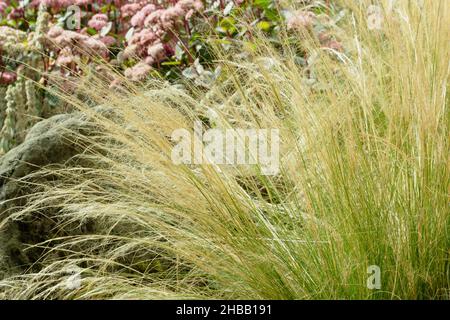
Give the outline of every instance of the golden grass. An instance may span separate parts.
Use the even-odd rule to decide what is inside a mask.
[[[29,178],[34,181],[51,174],[54,183],[40,183],[26,208],[8,219],[17,219],[51,207],[60,208],[57,214],[61,236],[42,244],[49,252],[39,261],[44,267],[40,272],[21,275],[0,282],[0,292],[4,298],[225,298],[248,299],[449,299],[449,231],[448,183],[450,179],[449,150],[448,76],[449,72],[449,1],[431,1],[398,1],[390,12],[386,9],[382,31],[368,30],[366,22],[367,1],[343,1],[348,13],[336,30],[347,50],[343,53],[318,47],[317,42],[305,33],[283,36],[281,46],[275,49],[265,37],[256,37],[253,44],[240,46],[249,54],[246,58],[230,60],[219,54],[223,69],[222,79],[206,94],[180,89],[161,82],[152,82],[143,87],[127,84],[129,93],[109,89],[99,75],[90,75],[98,80],[79,85],[94,101],[112,108],[114,115],[104,116],[71,96],[64,98],[89,115],[99,131],[89,137],[76,137],[73,142],[92,146],[79,156],[80,166],[44,169]],[[195,120],[206,115],[211,108],[219,115],[212,125],[217,128],[276,128],[281,131],[280,175],[262,176],[257,166],[250,168],[204,165],[174,165],[170,157],[173,144],[169,138],[174,129],[192,127]],[[70,290],[64,285],[67,274],[62,271],[75,266],[79,268],[82,280],[79,289]],[[99,226],[93,233],[64,237],[64,229],[78,226],[88,220]],[[381,290],[369,290],[366,285],[370,264],[381,268]],[[295,62],[295,50],[306,49],[316,60],[306,69]],[[314,86],[305,78],[313,74],[317,80]]]

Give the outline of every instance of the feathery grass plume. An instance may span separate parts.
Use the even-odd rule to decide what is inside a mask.
[[[273,45],[270,39],[255,35],[252,43],[237,45],[245,54],[222,60],[223,74],[207,95],[178,88],[165,83],[151,81],[140,87],[123,79],[121,89],[111,90],[99,74],[92,74],[89,83],[77,83],[93,100],[107,107],[101,113],[69,95],[66,99],[85,113],[97,128],[88,136],[74,136],[74,142],[86,148],[70,165],[45,169],[27,178],[36,188],[26,206],[3,220],[2,226],[13,220],[44,214],[58,222],[53,238],[35,245],[45,252],[27,273],[0,281],[0,295],[5,298],[153,298],[340,299],[449,299],[449,231],[448,184],[450,180],[447,95],[449,69],[448,30],[449,1],[433,1],[385,1],[379,1],[383,16],[380,29],[368,28],[369,1],[341,1],[347,12],[337,26],[325,19],[336,32],[343,47],[321,45],[308,28],[284,30],[281,43]],[[231,167],[224,165],[175,165],[171,159],[173,130],[183,128],[191,130],[196,119],[202,119],[206,128],[276,128],[280,130],[280,174],[264,177],[259,166]],[[374,290],[367,286],[369,265],[381,268],[381,288]],[[297,58],[297,52],[308,52],[307,62]],[[88,232],[79,231],[89,222],[94,225]]]

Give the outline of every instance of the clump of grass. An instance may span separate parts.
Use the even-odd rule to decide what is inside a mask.
[[[38,245],[48,249],[41,259],[42,270],[0,281],[2,296],[8,298],[140,298],[335,299],[449,299],[449,231],[448,184],[450,180],[447,95],[449,69],[448,30],[449,2],[443,1],[398,1],[392,12],[386,9],[382,31],[368,30],[366,20],[368,1],[344,1],[348,16],[340,24],[345,53],[323,48],[305,31],[295,35],[286,33],[276,50],[268,39],[257,37],[253,45],[242,47],[248,54],[244,60],[222,61],[224,73],[220,82],[204,96],[161,83],[149,83],[144,89],[127,83],[127,92],[109,89],[99,77],[84,87],[92,99],[111,108],[112,114],[98,113],[69,95],[65,98],[85,112],[99,130],[88,137],[76,137],[73,142],[90,146],[79,157],[79,166],[45,169],[29,177],[32,182],[51,175],[51,182],[38,184],[26,207],[8,219],[17,219],[56,207],[61,236]],[[258,167],[245,168],[205,165],[175,165],[171,160],[172,143],[170,136],[174,129],[192,127],[194,121],[207,115],[211,108],[217,115],[209,125],[218,128],[279,128],[281,141],[279,176],[262,176]],[[381,288],[373,291],[367,287],[367,268],[372,265],[380,266]],[[64,230],[87,222],[94,221],[97,226],[91,233],[65,237]],[[298,64],[294,52],[306,49],[314,56],[307,67]],[[81,281],[74,289],[65,285],[74,267]]]

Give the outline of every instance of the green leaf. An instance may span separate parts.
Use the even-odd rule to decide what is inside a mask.
[[[105,14],[109,12],[109,5],[105,5],[101,7],[101,11],[104,15]]]
[[[278,10],[274,9],[266,9],[264,12],[265,17],[266,17],[270,20],[274,21],[278,21],[280,20],[280,16]]]
[[[168,66],[181,65],[181,61],[165,61],[167,62],[162,62],[161,65],[166,66]]]
[[[261,21],[257,23],[257,27],[261,30],[266,31],[270,30],[271,24],[269,22],[265,21]]]
[[[227,32],[232,34],[237,31],[236,25],[236,21],[234,18],[230,17],[226,17],[219,21],[217,30],[221,32]]]
[[[96,35],[97,33],[97,32],[94,28],[88,27],[87,29],[87,33],[90,35]]]
[[[272,0],[254,0],[254,5],[257,7],[264,9],[268,9],[272,3]]]

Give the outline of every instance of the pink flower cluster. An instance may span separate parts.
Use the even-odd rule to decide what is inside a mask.
[[[24,9],[22,8],[13,8],[9,14],[8,14],[7,18],[10,20],[16,20],[24,17]]]
[[[100,55],[105,58],[108,56],[108,49],[104,42],[100,41],[100,40],[82,33],[74,32],[76,31],[65,30],[58,26],[53,26],[47,34],[51,44],[58,53],[58,56],[56,61],[58,65],[67,65],[75,61],[75,58],[87,54],[96,55]]]
[[[145,67],[140,63],[126,72],[130,79],[141,79],[143,74],[150,71],[151,67],[174,54],[180,30],[184,31],[189,36],[190,28],[189,21],[196,12],[201,12],[203,8],[203,0],[168,0],[164,1],[146,0],[33,0],[32,4],[36,7],[42,4],[56,12],[63,10],[70,5],[77,5],[86,10],[88,4],[95,5],[88,15],[87,26],[95,30],[100,34],[89,36],[86,29],[75,31],[64,30],[58,27],[53,27],[48,34],[49,38],[57,46],[57,65],[70,65],[76,57],[83,54],[79,51],[96,52],[107,57],[107,48],[115,44],[116,38],[108,35],[104,36],[102,31],[110,22],[109,18],[113,15],[98,9],[104,4],[113,2],[121,15],[114,20],[119,29],[114,31],[123,36],[132,28],[127,38],[126,45],[120,56],[121,61],[134,58],[149,66]]]
[[[4,1],[0,1],[0,14],[3,14],[6,10],[8,6],[8,4]]]
[[[133,81],[139,81],[144,79],[152,69],[153,68],[146,63],[144,62],[139,62],[134,66],[125,70],[124,75],[129,79]]]
[[[138,3],[129,3],[124,5],[123,5],[120,10],[121,12],[121,16],[124,18],[128,18],[133,16],[142,8],[142,4]]]
[[[96,14],[89,20],[88,25],[88,26],[98,31],[99,31],[108,24],[108,16],[105,14]]]
[[[289,17],[287,17],[287,25],[288,29],[298,30],[305,29],[310,29],[314,24],[317,18],[315,14],[309,11],[300,10],[291,13]],[[323,31],[318,34],[318,39],[322,47],[330,49],[337,51],[343,51],[343,45],[338,41],[333,38],[329,33]]]
[[[126,75],[131,79],[142,79],[142,75],[149,72],[154,67],[161,67],[160,63],[174,55],[177,47],[186,52],[190,64],[195,59],[187,40],[198,32],[194,28],[197,21],[193,19],[197,13],[202,13],[205,5],[212,5],[212,1],[196,0],[31,0],[30,4],[9,0],[0,0],[0,13],[2,17],[8,13],[8,19],[24,19],[27,12],[27,19],[34,12],[36,18],[37,9],[43,6],[49,16],[51,28],[47,35],[48,40],[47,44],[51,56],[55,58],[57,66],[69,66],[76,69],[75,63],[81,56],[101,55],[106,59],[112,59],[113,55],[117,54],[117,62],[123,66],[137,65],[126,70]],[[67,8],[72,5],[77,5],[81,11],[81,18],[75,30],[65,24],[74,20],[67,20]],[[227,4],[241,5],[245,0],[221,0],[219,4],[223,7]],[[217,21],[211,19],[212,13],[206,13],[202,20],[208,23]],[[52,59],[45,64],[44,68],[51,68],[55,65]],[[184,58],[177,57],[184,66]]]
[[[295,29],[308,28],[312,26],[316,17],[315,14],[309,11],[303,11],[299,10],[292,13],[290,17],[288,17],[287,21],[287,25],[288,29]]]
[[[124,5],[121,9],[121,13],[123,17],[130,17],[130,24],[134,29],[134,33],[129,41],[127,46],[123,52],[122,59],[127,59],[133,57],[141,58],[144,62],[150,66],[163,60],[169,55],[173,54],[176,41],[174,32],[178,27],[189,28],[187,21],[190,19],[195,12],[200,12],[203,8],[203,4],[201,0],[174,0],[170,6],[164,7],[151,3],[150,4],[143,2]],[[126,73],[131,79],[139,78],[140,73],[150,69],[141,67],[129,69]],[[172,41],[167,41],[163,43],[162,38],[168,35]],[[190,31],[186,30],[187,34]]]
[[[74,1],[72,0],[33,0],[31,4],[32,6],[39,7],[40,4],[42,4],[46,6],[47,8],[51,8],[62,9],[74,4]]]
[[[328,48],[336,51],[341,52],[344,50],[342,43],[334,39],[331,34],[330,34],[326,32],[322,32],[318,34],[318,38],[320,43],[323,48]]]

